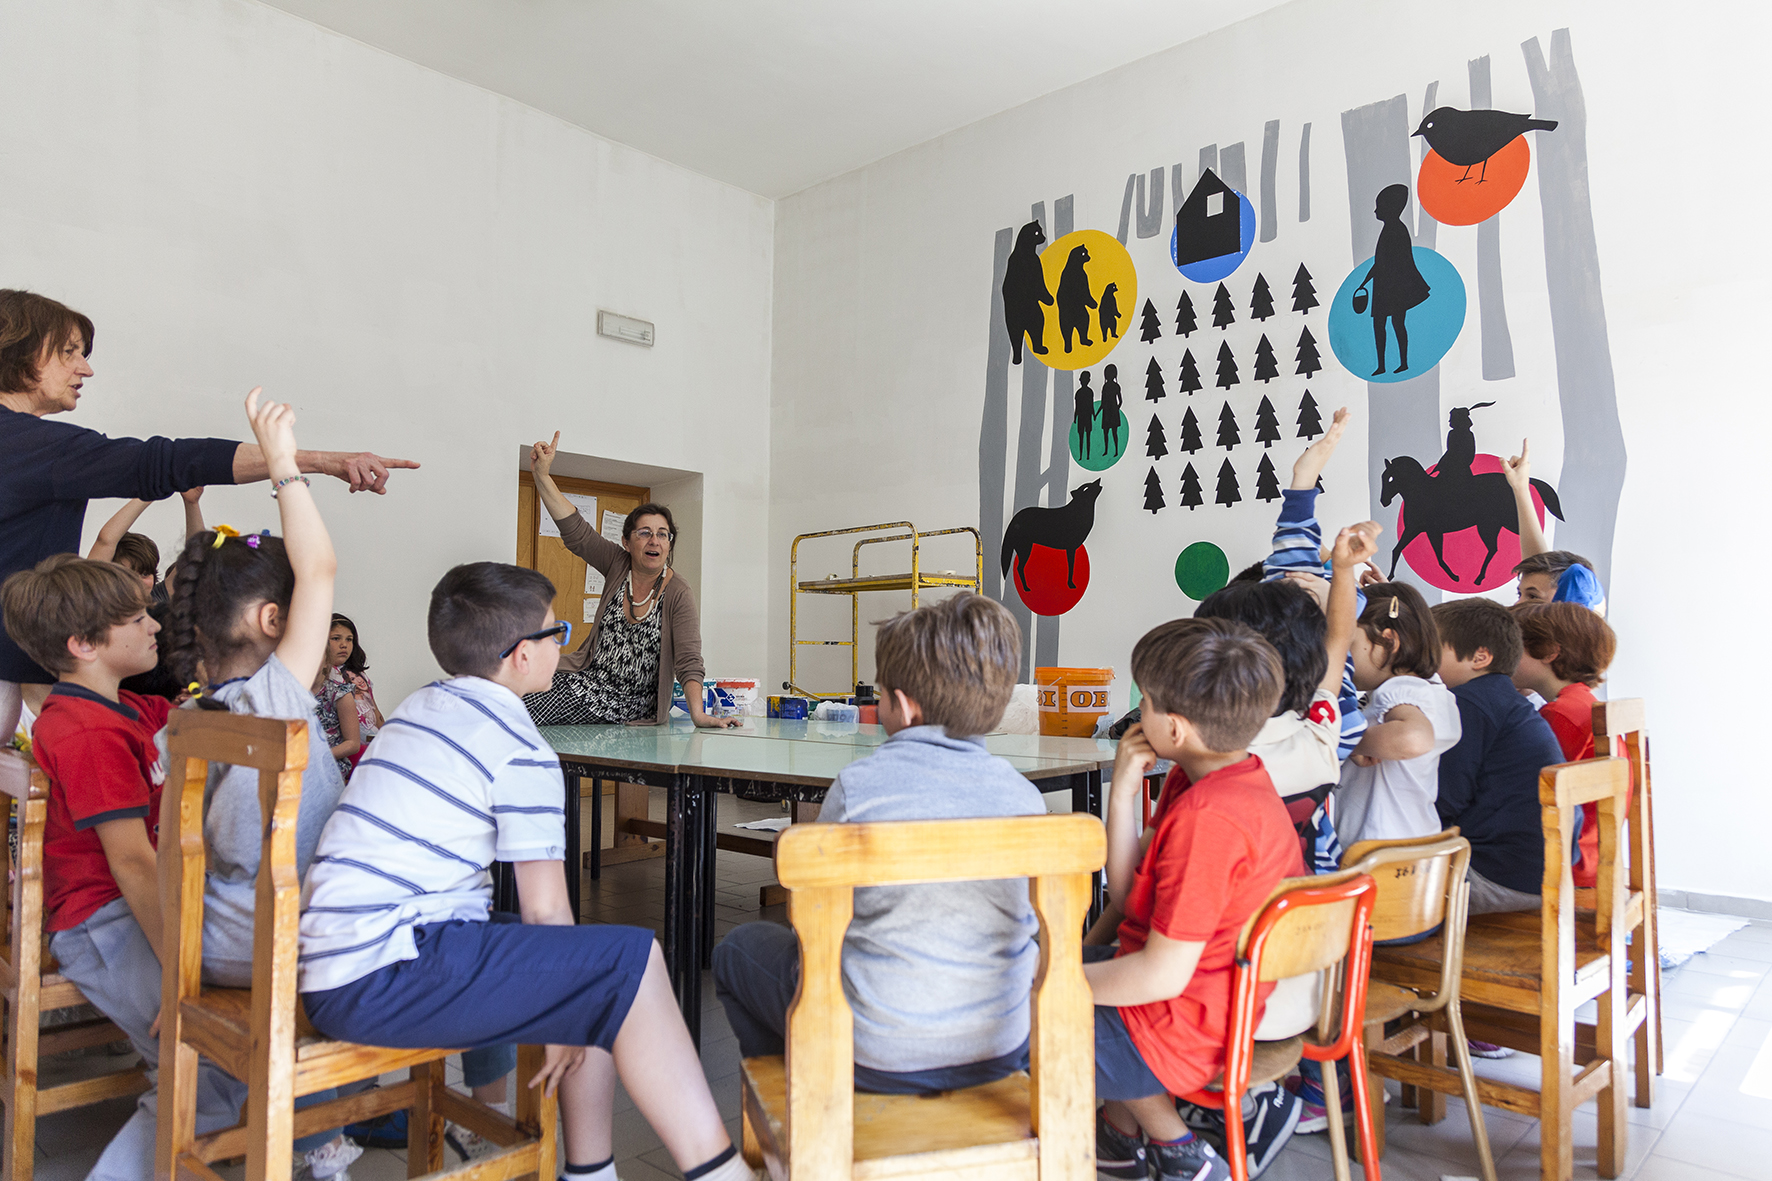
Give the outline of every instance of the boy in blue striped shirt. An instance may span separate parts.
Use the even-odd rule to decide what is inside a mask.
[[[450,677],[413,693],[391,714],[326,825],[304,887],[298,984],[314,1026],[332,1038],[391,1047],[546,1045],[545,1067],[528,1085],[558,1090],[565,1133],[566,1174],[575,1181],[613,1181],[612,1094],[616,1074],[688,1179],[734,1181],[751,1176],[728,1138],[671,991],[663,960],[650,930],[608,925],[577,927],[566,887],[563,781],[558,759],[537,731],[520,698],[549,686],[571,627],[552,616],[553,585],[537,571],[484,561],[451,569],[433,591],[427,627],[433,654]],[[491,861],[513,862],[521,901],[521,923],[491,921]]]

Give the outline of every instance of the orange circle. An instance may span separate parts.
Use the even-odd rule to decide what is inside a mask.
[[[1421,206],[1436,222],[1448,225],[1474,225],[1486,220],[1506,207],[1522,189],[1530,167],[1530,149],[1526,136],[1518,136],[1485,162],[1466,169],[1448,162],[1430,150],[1424,155],[1418,175],[1417,196]]]

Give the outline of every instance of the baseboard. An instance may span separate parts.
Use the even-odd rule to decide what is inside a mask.
[[[1702,912],[1731,915],[1755,920],[1772,921],[1772,901],[1661,888],[1658,892],[1660,905]]]

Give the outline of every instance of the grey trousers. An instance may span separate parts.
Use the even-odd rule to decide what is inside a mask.
[[[50,945],[63,975],[76,984],[95,1007],[122,1029],[149,1069],[150,1083],[156,1082],[159,1041],[148,1032],[161,1008],[161,965],[124,899],[118,898],[100,908],[78,926],[54,934]],[[154,1175],[154,1154],[157,1125],[157,1086],[153,1086],[139,1097],[136,1111],[112,1139],[89,1174],[88,1181],[151,1181]],[[231,1127],[238,1121],[248,1087],[203,1059],[198,1074],[196,1132],[202,1134]]]
[[[1524,893],[1491,881],[1480,874],[1472,867],[1467,874],[1469,885],[1469,914],[1535,911],[1541,910],[1542,895]]]

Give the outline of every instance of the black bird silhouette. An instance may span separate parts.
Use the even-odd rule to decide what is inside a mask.
[[[1537,119],[1531,116],[1492,110],[1463,111],[1449,107],[1441,107],[1427,115],[1412,135],[1425,138],[1434,152],[1449,163],[1466,169],[1458,184],[1467,179],[1471,168],[1482,164],[1484,168],[1478,183],[1485,181],[1487,160],[1525,132],[1535,130],[1554,130],[1558,121]]]

